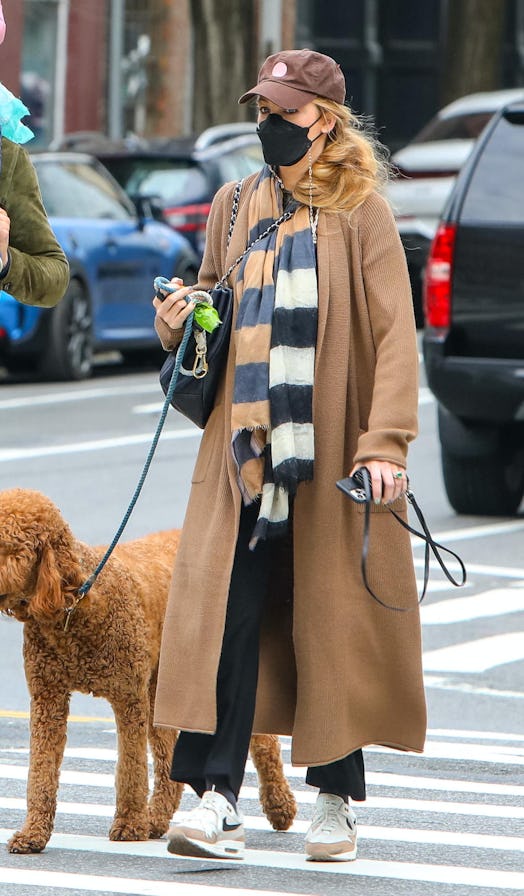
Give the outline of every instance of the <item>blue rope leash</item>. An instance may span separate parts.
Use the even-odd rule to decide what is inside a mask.
[[[109,547],[91,575],[78,589],[76,602],[70,607],[66,608],[66,619],[63,631],[67,631],[71,617],[78,604],[88,593],[113,552],[127,524],[139,497],[151,464],[163,428],[173,395],[182,361],[192,330],[194,315],[193,310],[186,319],[184,327],[184,334],[177,352],[173,371],[160,416],[147,457],[142,470],[139,480],[124,516]],[[154,282],[155,291],[173,292],[181,287],[170,284],[167,279],[158,277]],[[188,295],[186,302],[191,301]]]

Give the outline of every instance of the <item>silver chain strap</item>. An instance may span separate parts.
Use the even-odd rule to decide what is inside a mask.
[[[263,239],[280,226],[280,224],[287,220],[292,216],[293,212],[286,212],[276,220],[262,233],[251,242],[237,259],[233,263],[222,277],[216,284],[215,288],[225,284],[230,275],[237,266],[249,252],[256,243]],[[237,183],[234,192],[231,217],[227,241],[227,246],[229,246],[232,234],[238,211],[240,196],[243,184],[243,180]]]

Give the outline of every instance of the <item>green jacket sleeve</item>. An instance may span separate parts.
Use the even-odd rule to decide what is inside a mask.
[[[44,307],[54,307],[63,296],[69,283],[69,268],[67,260],[51,229],[43,204],[35,170],[26,151],[20,146],[2,137],[2,168],[0,176],[0,203],[7,212],[11,221],[10,228],[9,249],[10,263],[4,276],[0,281],[0,287],[22,303]]]

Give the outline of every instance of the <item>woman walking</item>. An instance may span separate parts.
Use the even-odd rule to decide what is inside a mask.
[[[244,829],[237,803],[252,731],[292,735],[292,763],[307,767],[306,782],[319,790],[305,849],[310,860],[354,859],[357,848],[356,816],[350,802],[366,799],[362,747],[373,743],[415,752],[423,749],[426,722],[417,595],[409,537],[384,506],[390,502],[405,515],[407,449],[417,430],[418,355],[410,289],[404,254],[390,209],[380,193],[387,172],[379,150],[344,103],[346,82],[335,60],[310,50],[280,52],[265,60],[256,85],[239,99],[257,102],[258,129],[267,166],[244,182],[229,248],[227,241],[235,184],[225,185],[213,200],[198,288],[211,288],[249,243],[286,211],[290,217],[255,245],[230,276],[236,305],[228,361],[200,447],[164,627],[155,723],[182,730],[173,756],[172,779],[189,783],[201,799],[198,807],[176,817],[168,836],[170,852],[198,856],[243,857]],[[361,578],[362,514],[335,486],[336,481],[364,464],[372,475],[373,499],[368,575],[375,591],[406,612],[390,611],[371,599]],[[165,348],[176,346],[192,304],[185,301],[194,287],[182,286],[163,301],[155,299],[157,331]]]

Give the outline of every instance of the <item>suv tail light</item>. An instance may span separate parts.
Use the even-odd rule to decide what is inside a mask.
[[[456,230],[456,225],[441,224],[438,228],[432,243],[425,271],[424,284],[424,306],[426,322],[428,326],[439,328],[448,328],[451,320],[451,287]]]
[[[181,232],[188,233],[193,233],[201,230],[205,230],[209,213],[211,207],[209,203],[199,203],[180,206],[166,207],[164,210],[164,215],[171,227]]]

